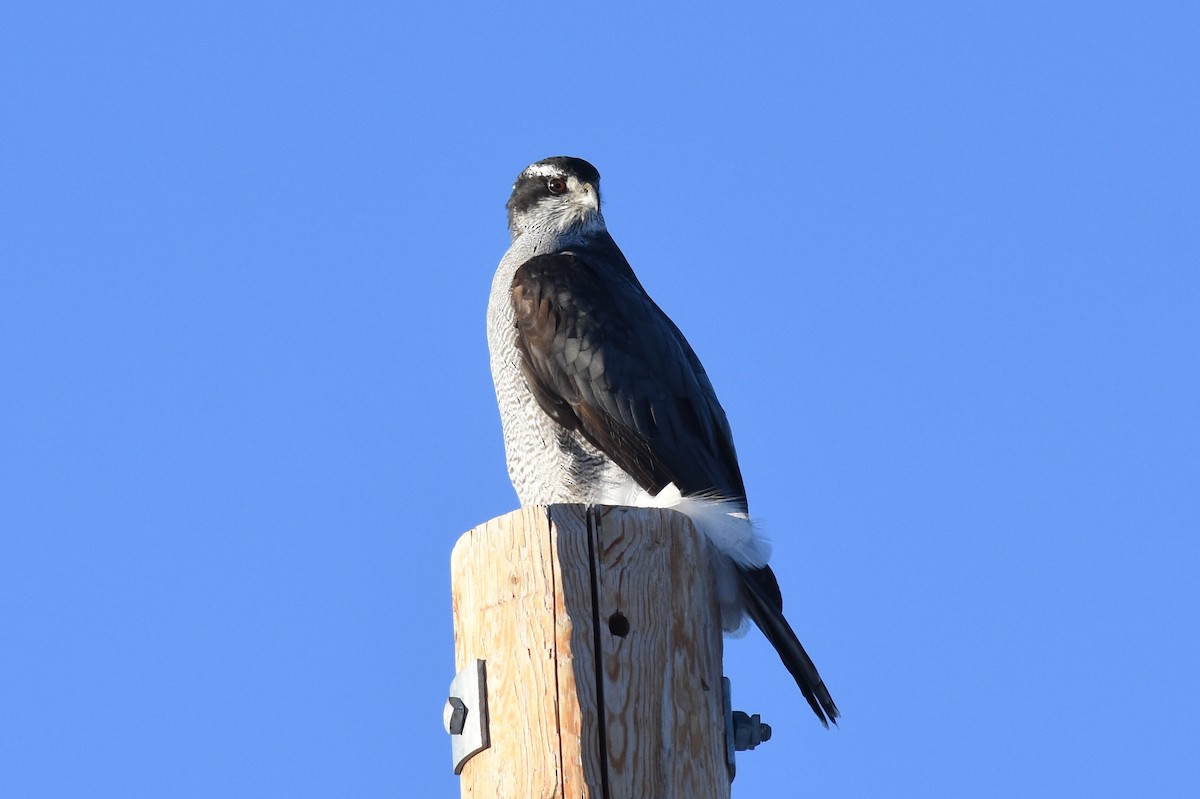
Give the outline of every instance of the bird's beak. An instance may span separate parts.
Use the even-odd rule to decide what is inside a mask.
[[[598,192],[593,184],[587,182],[582,183],[579,202],[593,210],[598,210],[599,206],[599,197]]]

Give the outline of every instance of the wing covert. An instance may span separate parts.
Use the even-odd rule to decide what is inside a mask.
[[[565,252],[534,257],[517,269],[511,289],[519,349],[525,377],[541,408],[563,427],[579,432],[653,495],[671,482],[685,495],[709,493],[745,502],[745,492],[726,418],[700,362],[680,332],[636,282],[580,253]]]

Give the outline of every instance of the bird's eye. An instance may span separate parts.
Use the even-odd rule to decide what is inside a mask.
[[[560,177],[552,177],[547,182],[547,187],[551,194],[560,195],[566,192],[568,188],[566,180]]]

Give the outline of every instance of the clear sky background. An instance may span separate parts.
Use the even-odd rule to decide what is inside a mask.
[[[1197,3],[804,3],[757,5],[327,3],[9,3],[0,13],[0,797],[456,797],[440,709],[454,669],[447,559],[460,532],[513,509],[486,356],[484,309],[494,267],[508,244],[503,207],[517,172],[549,154],[582,155],[602,171],[608,224],[647,287],[700,353],[732,422],[753,508],[771,532],[788,611],[845,714],[840,730],[823,731],[757,632],[726,647],[738,707],[765,715],[776,738],[740,760],[734,796],[1200,796],[1200,542],[1200,99]]]

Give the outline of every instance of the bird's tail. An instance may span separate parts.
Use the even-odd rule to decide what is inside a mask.
[[[814,712],[826,728],[829,721],[836,721],[840,714],[815,666],[782,613],[782,602],[778,584],[769,566],[758,569],[738,569],[745,599],[746,611],[774,647]]]

